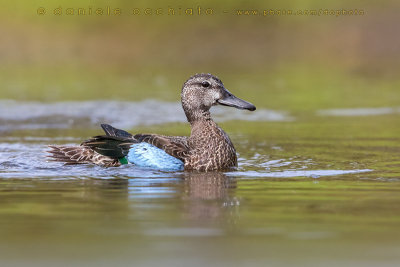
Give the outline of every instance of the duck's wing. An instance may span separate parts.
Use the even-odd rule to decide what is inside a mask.
[[[128,154],[130,147],[133,143],[137,143],[133,138],[132,134],[120,129],[118,129],[108,124],[100,124],[106,135],[102,135],[96,136],[84,141],[80,146],[88,147],[100,154],[106,156],[116,159],[122,158]]]
[[[100,154],[106,156],[119,159],[127,155],[128,154],[132,144],[144,142],[148,143],[163,150],[168,154],[183,161],[188,153],[188,138],[181,136],[168,136],[153,134],[138,134],[134,136],[126,131],[112,127],[111,125],[105,124],[101,124],[102,127],[106,134],[107,135],[95,136],[85,141],[80,145],[88,147]]]
[[[188,154],[189,149],[188,146],[188,138],[183,136],[168,136],[152,134],[138,134],[133,137],[138,142],[145,142],[155,146],[163,150],[168,154],[183,161],[184,161]]]
[[[131,137],[106,136],[102,135],[103,136],[96,136],[89,139],[83,142],[80,146],[88,147],[93,150],[100,154],[111,158],[118,159],[125,157],[128,153],[132,144],[139,143]]]
[[[122,137],[124,137],[129,138],[133,135],[123,130],[115,128],[113,126],[106,124],[101,124],[102,129],[103,129],[107,136]]]

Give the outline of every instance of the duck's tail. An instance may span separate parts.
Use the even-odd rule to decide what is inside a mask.
[[[47,152],[51,154],[47,157],[53,161],[63,162],[67,165],[84,164],[88,163],[92,163],[103,166],[108,167],[115,166],[119,166],[121,165],[118,159],[116,159],[101,155],[89,147],[83,146],[59,146],[49,145],[50,150]]]
[[[120,160],[126,156],[129,150],[130,145],[138,142],[128,132],[118,129],[106,124],[101,125],[106,134],[105,136],[96,136],[85,141],[79,146],[59,146],[51,145],[49,146],[50,150],[48,151],[50,160],[55,161],[64,162],[66,165],[92,163],[108,167],[121,165]]]

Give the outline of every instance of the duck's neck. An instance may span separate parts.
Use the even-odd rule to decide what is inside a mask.
[[[198,112],[194,113],[186,114],[188,121],[191,125],[193,125],[199,122],[213,121],[212,120],[212,119],[209,111],[201,111],[203,112]]]
[[[201,108],[195,109],[191,109],[183,105],[183,108],[188,121],[192,126],[198,122],[211,121],[212,121],[211,115],[209,110]]]

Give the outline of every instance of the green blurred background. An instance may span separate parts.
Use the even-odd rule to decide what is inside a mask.
[[[399,1],[314,1],[227,1],[223,2],[205,1],[64,1],[20,1],[2,3],[0,14],[0,44],[1,76],[0,99],[52,101],[102,99],[111,99],[135,101],[150,98],[172,101],[179,101],[180,86],[189,76],[199,72],[210,72],[220,77],[228,89],[258,106],[299,113],[325,108],[368,107],[394,106],[400,103],[398,70],[400,66]],[[237,10],[271,10],[364,10],[364,15],[330,15],[316,16],[310,15],[284,16],[237,15]],[[166,15],[169,8],[184,10],[192,7],[196,13],[197,7],[213,9],[213,15]],[[88,15],[89,9],[103,8],[106,12],[107,7],[121,9],[121,15]],[[144,8],[163,9],[164,15],[143,15]],[[62,15],[54,16],[54,9],[62,7]],[[86,15],[77,15],[77,8],[86,9]],[[131,15],[134,8],[141,10],[142,15]],[[74,9],[75,15],[66,15],[68,7]],[[39,16],[38,11],[42,6],[47,13]]]

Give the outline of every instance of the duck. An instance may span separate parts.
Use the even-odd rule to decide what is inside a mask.
[[[62,162],[67,165],[84,164],[94,164],[106,167],[116,167],[127,164],[133,164],[139,167],[152,169],[178,171],[178,170],[207,172],[212,171],[228,170],[237,167],[237,157],[236,150],[227,133],[212,119],[210,111],[212,106],[219,105],[252,111],[257,110],[253,104],[237,97],[227,90],[219,78],[209,73],[194,74],[183,84],[181,92],[181,104],[191,128],[190,136],[169,136],[157,134],[132,134],[124,130],[118,129],[108,124],[100,124],[106,135],[93,136],[76,146],[54,145],[49,145],[50,160]]]

